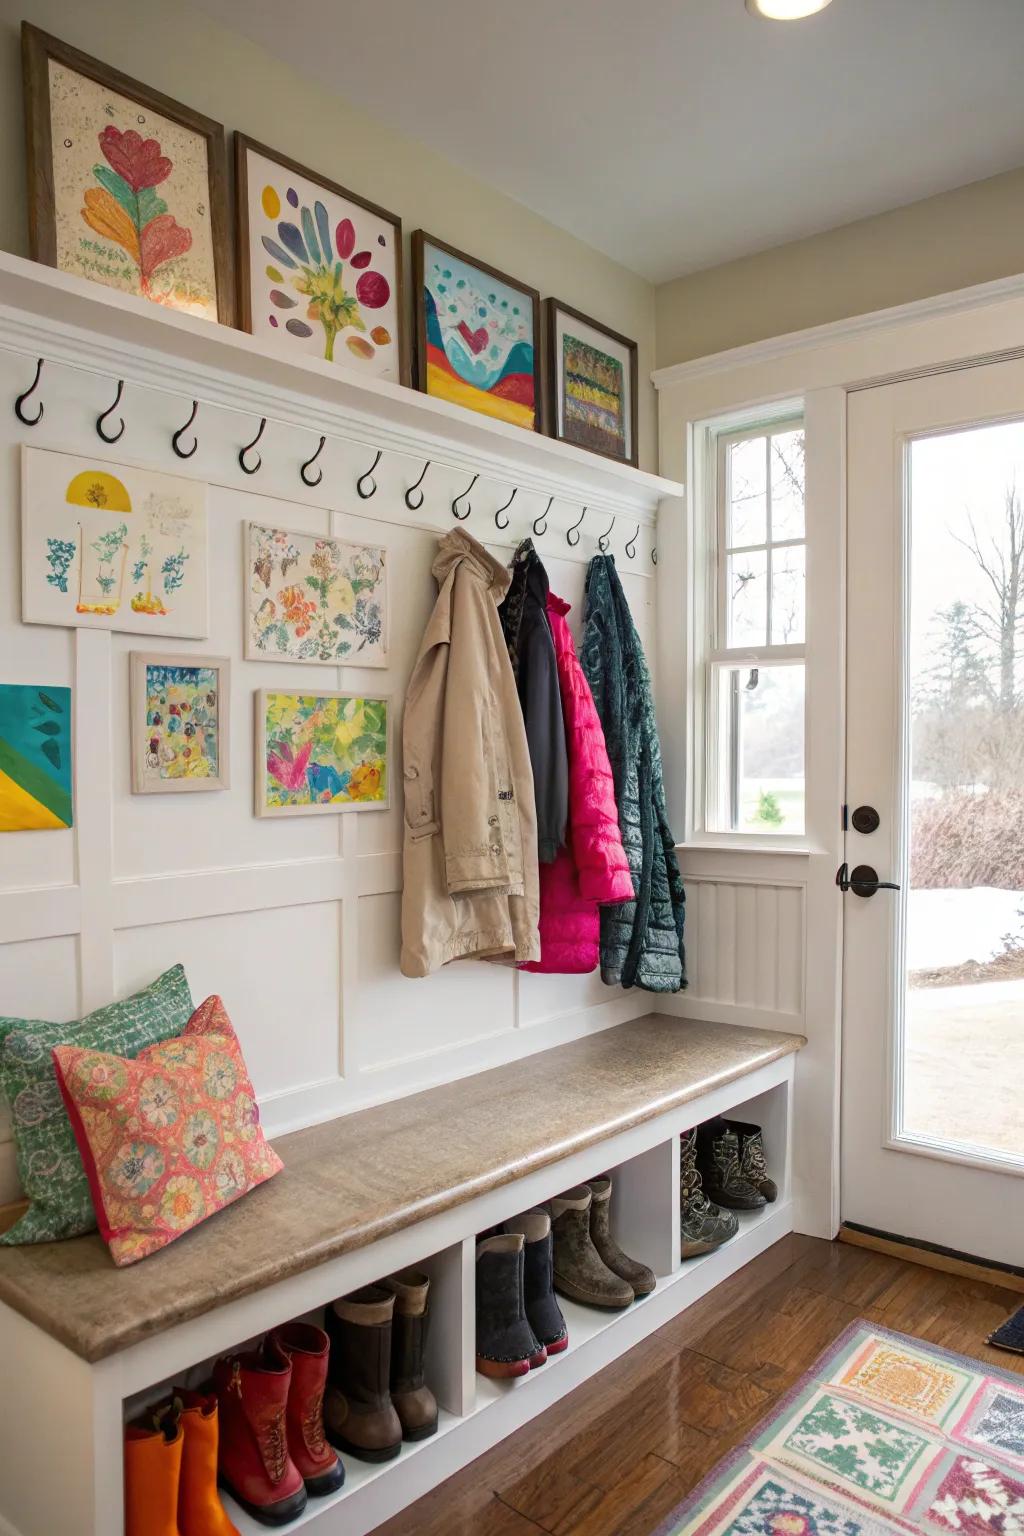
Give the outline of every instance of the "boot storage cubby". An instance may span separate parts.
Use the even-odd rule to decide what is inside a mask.
[[[440,1406],[437,1434],[404,1446],[390,1462],[369,1463],[343,1453],[346,1481],[336,1493],[313,1499],[288,1529],[315,1527],[318,1536],[360,1536],[445,1479],[658,1328],[792,1229],[790,1131],[795,1056],[803,1036],[651,1015],[539,1055],[277,1139],[286,1172],[151,1259],[117,1271],[98,1237],[0,1252],[0,1304],[8,1379],[18,1383],[18,1412],[7,1416],[0,1474],[0,1536],[121,1536],[123,1529],[123,1425],[175,1385],[194,1388],[207,1377],[211,1363],[293,1320],[319,1321],[330,1302],[405,1268],[423,1269],[431,1278],[426,1380]],[[476,1237],[604,1173],[612,1177],[611,1233],[623,1250],[655,1272],[652,1294],[617,1312],[560,1300],[569,1335],[567,1348],[517,1380],[495,1380],[476,1373]],[[680,1133],[720,1115],[761,1124],[776,1200],[741,1216],[737,1236],[703,1257],[680,1259]],[[225,1508],[242,1536],[266,1529],[225,1496]],[[52,1446],[61,1447],[60,1476],[52,1475]]]

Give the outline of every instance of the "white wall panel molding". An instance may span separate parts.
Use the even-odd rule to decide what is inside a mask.
[[[799,880],[778,881],[766,875],[687,875],[687,947],[689,986],[682,1004],[688,1014],[731,1022],[757,1023],[764,1027],[795,1027],[805,1014],[805,885]],[[727,1017],[716,1010],[729,1009]]]

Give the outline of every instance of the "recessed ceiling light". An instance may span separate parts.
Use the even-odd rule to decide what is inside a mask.
[[[803,18],[822,11],[832,0],[746,0],[746,6],[751,15],[765,19],[778,20],[793,20]]]

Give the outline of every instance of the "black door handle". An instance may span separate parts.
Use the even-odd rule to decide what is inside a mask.
[[[837,871],[836,884],[842,892],[852,891],[856,895],[863,898],[871,897],[877,890],[900,890],[899,884],[879,880],[875,869],[868,865],[858,865],[850,873],[848,864],[844,862]]]

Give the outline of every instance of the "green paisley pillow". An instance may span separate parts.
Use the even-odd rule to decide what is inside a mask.
[[[194,1009],[184,968],[178,963],[141,992],[97,1010],[80,1021],[61,1024],[0,1016],[0,1085],[10,1106],[19,1176],[30,1208],[0,1240],[0,1244],[22,1244],[68,1238],[94,1230],[96,1223],[88,1182],[58,1085],[51,1052],[58,1044],[93,1049],[133,1058],[144,1049],[183,1032]]]

